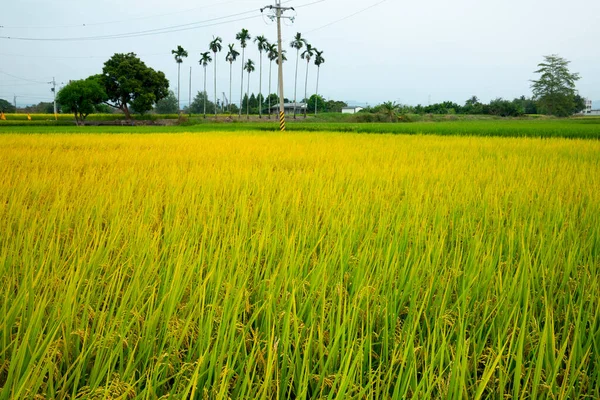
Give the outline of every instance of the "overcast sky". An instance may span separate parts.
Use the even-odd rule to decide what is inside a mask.
[[[324,51],[319,92],[327,99],[374,104],[389,100],[415,105],[450,100],[461,104],[473,94],[485,101],[498,97],[510,99],[531,93],[529,80],[536,77],[533,72],[544,55],[555,53],[571,61],[571,71],[580,73],[582,78],[577,84],[580,95],[600,101],[600,53],[598,49],[600,0],[586,0],[570,3],[560,0],[515,0],[493,1],[469,0],[414,2],[394,0],[284,0],[284,6],[296,7],[294,24],[287,20],[283,27],[284,47],[288,49],[289,61],[284,64],[286,98],[293,98],[295,55],[289,47],[289,40],[299,31],[314,46]],[[193,94],[202,89],[202,71],[198,64],[200,52],[206,51],[213,35],[223,37],[223,47],[235,41],[235,34],[243,28],[248,29],[251,36],[264,35],[274,42],[276,38],[276,25],[260,15],[259,8],[269,4],[269,0],[181,0],[177,1],[127,0],[82,1],[77,0],[7,1],[0,7],[0,36],[14,39],[0,39],[0,97],[12,101],[15,94],[19,105],[51,100],[50,84],[39,83],[55,79],[60,83],[100,73],[104,62],[116,52],[135,52],[148,66],[165,72],[173,90],[177,90],[177,67],[170,52],[180,44],[191,54],[182,65],[182,105],[188,104],[189,66],[193,67]],[[187,30],[153,35],[105,40],[65,41],[21,41],[13,38],[53,39],[93,37],[166,28],[182,24]],[[224,51],[218,55],[217,83],[219,95],[223,92],[229,93],[229,69]],[[251,76],[251,92],[259,92],[258,50],[253,42],[247,48],[247,56],[256,62],[257,70]],[[233,100],[239,103],[241,63],[234,63]],[[303,98],[306,61],[300,60],[297,98]],[[310,62],[308,93],[315,93],[316,67]],[[263,75],[263,92],[268,84],[268,64],[265,60]],[[208,82],[213,83],[212,64],[208,70]],[[210,83],[208,92],[211,99],[213,91]]]

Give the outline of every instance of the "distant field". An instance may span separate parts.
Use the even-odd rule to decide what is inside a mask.
[[[482,398],[600,398],[600,140],[395,135],[313,132],[281,133],[253,131],[184,133],[180,127],[158,135],[155,129],[48,128],[29,135],[5,133],[0,136],[0,308],[0,399],[297,398],[377,399]],[[577,137],[579,131],[596,138],[598,125],[562,122],[544,124],[508,122],[488,134]],[[433,133],[474,135],[486,133],[484,125],[443,123]],[[414,124],[387,124],[400,133]]]
[[[508,119],[465,120],[434,122],[390,123],[315,122],[310,120],[288,121],[287,128],[290,132],[306,131],[316,132],[323,131],[362,133],[371,134],[375,133],[406,134],[423,134],[473,136],[522,137],[539,137],[543,138],[560,137],[569,138],[600,139],[600,118],[579,118],[571,119],[512,120]],[[278,131],[278,125],[275,121],[267,122],[247,122],[235,118],[231,121],[215,123],[195,122],[186,126],[173,126],[169,127],[153,126],[140,127],[124,126],[97,127],[89,126],[84,127],[68,126],[10,126],[0,124],[0,135],[4,133],[129,133],[133,132],[146,133],[173,133],[217,131],[245,131],[249,130],[266,131]]]

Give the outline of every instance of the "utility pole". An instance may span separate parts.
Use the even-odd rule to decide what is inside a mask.
[[[291,7],[281,7],[281,0],[276,0],[276,4],[267,6],[261,9],[261,14],[265,8],[266,9],[275,10],[275,16],[269,16],[270,19],[277,19],[277,29],[278,51],[278,78],[279,88],[280,110],[279,116],[280,122],[280,130],[285,132],[285,116],[284,99],[283,76],[283,67],[282,46],[281,23],[281,18],[288,18],[293,22],[295,17],[287,17],[283,16],[283,13],[288,10],[296,11]]]
[[[17,107],[17,102],[16,104],[17,98],[17,97],[15,94],[13,97],[13,101],[15,109],[15,113],[17,113],[16,109]]]
[[[54,112],[55,120],[57,120],[57,113],[56,94],[56,84],[55,79],[53,76],[53,81],[51,82],[53,86],[51,90],[52,90],[54,98]]]

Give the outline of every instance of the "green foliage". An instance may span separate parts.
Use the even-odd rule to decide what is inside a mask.
[[[169,94],[164,98],[158,101],[154,109],[156,113],[161,114],[175,114],[178,112],[178,108],[177,99],[173,91],[169,91]]]
[[[534,97],[538,102],[542,111],[548,114],[563,117],[572,115],[576,108],[575,99],[575,82],[580,79],[579,73],[571,73],[568,68],[570,62],[555,54],[544,57],[544,62],[538,64],[539,69],[534,72],[541,75],[538,80],[532,80],[532,89]]]
[[[341,113],[343,108],[348,106],[347,102],[333,100],[330,100],[326,101],[326,111],[329,112],[334,112]]]
[[[57,100],[62,106],[63,111],[73,113],[78,124],[83,123],[87,116],[95,111],[97,105],[107,100],[107,95],[97,79],[94,76],[85,80],[72,81],[60,90],[57,95]]]
[[[522,106],[518,100],[512,101],[513,102],[499,98],[498,98],[490,102],[489,107],[489,114],[503,117],[514,116],[520,116],[524,114],[524,110]]]
[[[326,102],[324,98],[322,96],[318,95],[313,95],[308,99],[307,104],[307,108],[309,113],[314,113],[315,111],[315,107],[317,108],[317,112],[322,112],[326,111]]]
[[[195,97],[190,107],[186,108],[186,113],[197,114],[204,114],[204,103],[206,100],[206,112],[210,114],[215,114],[215,106],[214,102],[210,101],[206,93],[201,91],[199,91]]]
[[[6,113],[13,113],[17,110],[16,109],[13,104],[4,99],[0,99],[0,111]]]
[[[132,53],[123,54],[117,53],[103,65],[103,73],[98,78],[104,87],[110,105],[123,111],[129,120],[131,116],[130,107],[142,114],[150,111],[155,103],[169,95],[169,83],[163,72],[157,71],[149,67]]]

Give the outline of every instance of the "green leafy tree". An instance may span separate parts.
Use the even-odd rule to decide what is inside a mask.
[[[269,44],[267,38],[262,35],[255,37],[254,42],[257,43],[257,47],[259,51],[260,56],[259,67],[259,103],[261,98],[262,92],[262,67],[263,51],[269,51]],[[259,118],[262,118],[262,104],[259,104]]]
[[[182,46],[178,45],[176,49],[171,51],[178,66],[178,109],[180,109],[180,88],[181,84],[180,79],[180,68],[184,58],[188,57],[188,53]]]
[[[204,112],[213,113],[216,108],[214,103],[207,98],[206,92],[198,92],[188,109],[188,112],[198,114],[200,114]]]
[[[309,71],[310,61],[314,55],[316,49],[310,44],[306,42],[306,49],[302,52],[301,57],[301,58],[306,60],[307,62],[306,72],[305,83],[305,94],[304,98],[308,100],[307,92],[307,88]],[[305,108],[304,111],[304,118],[308,117],[307,116],[307,108]]]
[[[236,38],[240,43],[242,50],[242,62],[241,79],[240,102],[239,117],[241,118],[242,109],[241,105],[243,100],[243,85],[244,73],[246,65],[244,64],[245,52],[245,48],[247,47],[247,43],[251,38],[251,37],[247,29],[243,29],[238,33],[236,34]]]
[[[205,103],[207,98],[206,93],[206,72],[207,66],[212,60],[211,55],[210,57],[210,52],[203,52],[205,53],[201,53],[201,59],[199,60],[199,64],[203,67],[204,71],[204,95],[205,93],[204,99]],[[204,118],[206,118],[206,105],[204,105]]]
[[[4,99],[0,99],[0,111],[6,113],[13,113],[17,110],[16,109],[13,104]]]
[[[251,72],[255,71],[255,69],[254,62],[250,59],[249,58],[244,68],[246,72],[247,70],[248,76],[248,82],[247,97],[249,94],[250,80],[250,76]],[[249,114],[250,102],[247,102],[247,119],[249,119]]]
[[[586,107],[585,103],[585,99],[578,94],[576,94],[573,99],[574,105],[572,112],[572,114],[576,114],[581,112],[586,109],[584,108]]]
[[[319,88],[320,68],[321,65],[325,63],[325,60],[322,55],[323,55],[323,51],[318,51],[320,50],[315,49],[315,59],[314,63],[317,67],[317,71],[316,92],[316,96],[318,96]],[[317,111],[320,107],[315,107],[315,116],[317,115]]]
[[[99,81],[103,85],[108,98],[107,104],[122,111],[127,119],[131,119],[130,107],[142,114],[152,109],[155,103],[168,96],[169,83],[163,72],[157,71],[149,67],[132,53],[123,54],[119,52],[110,58],[104,65],[103,72],[99,77]]]
[[[177,99],[173,91],[169,91],[167,96],[157,102],[155,108],[155,112],[159,114],[174,114],[178,112],[178,104]]]
[[[216,37],[213,41],[210,42],[209,46],[210,50],[214,53],[214,93],[215,103],[217,100],[217,53],[221,51],[222,49],[222,40],[220,37]],[[215,106],[215,119],[217,116],[217,109]]]
[[[325,99],[321,96],[320,96],[316,94],[310,97],[307,102],[307,107],[309,110],[309,112],[315,112],[315,115],[317,115],[317,110],[324,112],[326,109],[326,104]]]
[[[534,98],[547,114],[563,117],[572,114],[575,107],[575,82],[580,79],[579,73],[570,73],[568,66],[570,62],[554,53],[554,55],[544,56],[544,61],[538,65],[539,69],[534,72],[541,75],[538,80],[532,80],[532,89]]]
[[[342,101],[328,100],[326,103],[326,111],[329,112],[338,112],[336,113],[342,112],[343,108],[348,106],[348,104],[347,103]]]
[[[230,84],[229,109],[229,113],[232,113],[232,80],[232,65],[240,54],[240,53],[235,50],[234,45],[235,44],[229,44],[228,46],[229,50],[226,56],[226,61],[230,63]]]
[[[397,122],[397,118],[400,111],[401,106],[398,103],[389,101],[381,104],[379,108],[381,113],[385,115],[387,119],[391,122]]]
[[[297,51],[297,55],[295,75],[294,93],[294,97],[293,116],[296,120],[296,113],[297,91],[298,65],[300,55],[300,51],[304,46],[306,42],[302,37],[299,31],[295,36],[293,40],[291,41],[290,46]]]
[[[72,81],[60,90],[57,95],[57,99],[62,106],[64,111],[73,113],[74,114],[77,125],[83,125],[88,115],[94,112],[97,105],[107,100],[107,95],[96,77],[92,77],[82,80]]]

